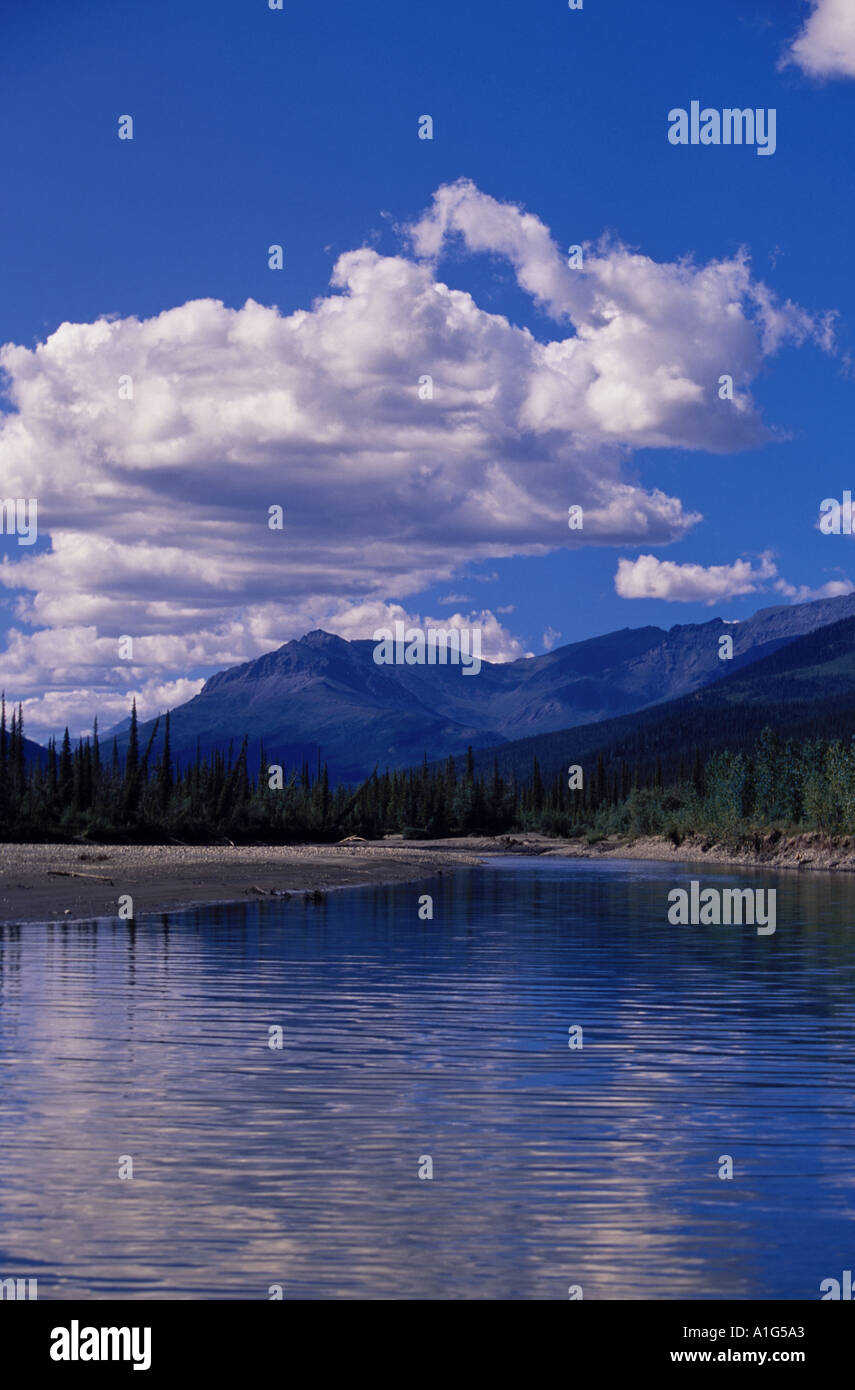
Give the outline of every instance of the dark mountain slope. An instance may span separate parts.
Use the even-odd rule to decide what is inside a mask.
[[[841,619],[855,617],[855,595],[805,605],[762,610],[745,623],[729,624],[717,619],[698,625],[677,625],[667,632],[657,628],[627,629],[572,644],[540,656],[502,664],[484,662],[476,675],[453,665],[376,665],[373,641],[349,642],[318,630],[261,657],[212,676],[198,695],[172,712],[171,731],[173,754],[184,763],[195,757],[197,742],[202,752],[238,750],[246,734],[254,767],[263,741],[267,761],[293,767],[322,753],[333,781],[359,781],[375,768],[409,766],[426,756],[433,760],[522,738],[615,719],[732,677],[809,633]],[[734,639],[734,662],[721,662],[718,639],[726,633]],[[117,734],[121,753],[127,745],[127,731]],[[141,739],[146,741],[152,722],[141,728]]]
[[[624,761],[647,772],[659,761],[666,777],[676,776],[680,767],[689,768],[697,748],[705,755],[719,747],[749,749],[767,724],[783,738],[837,737],[847,739],[855,735],[855,618],[849,618],[803,637],[698,692],[628,716],[504,744],[475,754],[476,771],[488,772],[495,758],[503,775],[527,779],[536,756],[545,778],[565,774],[570,763],[590,767],[600,754],[609,767]]]

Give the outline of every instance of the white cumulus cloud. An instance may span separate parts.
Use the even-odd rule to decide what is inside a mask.
[[[634,561],[623,558],[619,559],[615,582],[616,593],[627,599],[663,599],[669,601],[714,603],[719,600],[754,593],[778,573],[769,555],[762,556],[756,569],[747,559],[740,559],[728,565],[706,566],[694,563],[679,563],[661,560],[652,554],[639,555]]]
[[[851,0],[812,0],[812,10],[800,32],[788,49],[784,62],[796,64],[810,76],[836,78],[855,77],[855,3]]]
[[[780,578],[774,584],[773,588],[794,603],[803,603],[826,598],[831,598],[846,595],[855,591],[855,585],[847,579],[828,581],[824,584],[816,588],[806,585],[795,586]]]
[[[741,558],[729,565],[705,566],[693,562],[683,563],[662,560],[651,554],[640,555],[635,561],[620,558],[615,579],[615,590],[621,597],[629,599],[660,599],[671,602],[701,602],[711,605],[720,600],[765,591],[770,588],[795,604],[845,595],[855,591],[855,585],[847,578],[828,581],[821,586],[793,585],[780,576],[771,554],[767,552],[759,557],[759,562],[755,567],[749,559]]]
[[[0,469],[4,496],[38,498],[40,530],[50,547],[16,548],[0,567],[15,619],[1,665],[8,692],[31,701],[31,732],[54,727],[62,702],[78,727],[135,689],[148,709],[204,670],[252,658],[313,627],[370,637],[376,612],[438,583],[459,582],[468,564],[515,555],[538,555],[562,545],[663,545],[682,538],[700,516],[631,472],[632,450],[656,446],[723,452],[753,447],[770,436],[751,398],[750,385],[782,342],[829,341],[829,323],[772,297],[742,255],[699,267],[688,261],[662,264],[614,243],[588,247],[583,270],[571,270],[547,226],[534,214],[497,201],[464,180],[440,189],[396,256],[361,247],[339,256],[328,295],[289,315],[251,300],[234,310],[215,300],[193,301],[155,315],[63,324],[35,348],[8,343],[0,351],[9,410],[0,417]],[[520,285],[553,317],[556,333],[547,343],[443,282],[438,265],[451,240],[510,261]],[[496,655],[519,655],[514,638],[489,614]],[[565,519],[571,502],[584,507],[584,531],[569,533]],[[134,664],[118,661],[118,637],[134,636]],[[717,399],[721,373],[734,380],[734,401]],[[269,529],[269,509],[285,508],[284,529]],[[420,378],[433,379],[433,399],[421,399]],[[120,377],[133,382],[133,399],[121,398]]]

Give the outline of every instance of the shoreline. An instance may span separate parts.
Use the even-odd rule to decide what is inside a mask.
[[[607,836],[593,843],[582,837],[570,840],[523,832],[494,836],[473,836],[457,839],[409,842],[436,850],[449,850],[454,846],[485,859],[505,855],[523,857],[644,860],[680,863],[707,863],[734,867],[819,872],[855,872],[855,836],[831,836],[817,831],[789,836],[775,830],[759,832],[741,844],[733,845],[700,835],[688,837],[677,847],[665,836],[650,835],[634,837]]]
[[[748,843],[732,845],[701,836],[688,837],[678,845],[663,836],[642,836],[632,839],[610,836],[591,844],[584,839],[564,841],[538,851],[543,857],[648,860],[679,863],[707,863],[723,866],[798,871],[855,873],[855,837],[834,837],[816,831],[789,837],[774,831],[760,832]]]
[[[478,866],[497,856],[600,859],[628,859],[683,863],[689,862],[781,870],[855,872],[855,837],[834,838],[817,832],[788,838],[774,831],[758,835],[751,844],[733,847],[696,836],[676,846],[664,837],[646,836],[630,840],[611,836],[590,845],[585,839],[561,840],[533,833],[409,842],[393,835],[383,840],[289,846],[178,846],[50,844],[5,844],[0,851],[0,925],[117,917],[119,896],[131,895],[134,915],[328,892],[343,888],[417,882],[456,869]]]
[[[475,866],[482,861],[464,849],[432,850],[410,842],[283,846],[190,846],[11,844],[0,849],[0,926],[38,922],[75,921],[118,916],[118,897],[129,894],[133,901],[133,915],[185,910],[193,907],[279,899],[330,892],[342,888],[416,882],[448,871]]]

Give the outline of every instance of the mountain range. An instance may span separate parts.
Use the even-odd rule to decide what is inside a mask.
[[[197,696],[170,712],[172,754],[183,764],[201,752],[237,750],[246,734],[252,761],[263,743],[266,762],[292,767],[323,758],[332,782],[357,782],[372,772],[462,755],[471,745],[481,761],[497,749],[505,766],[516,765],[544,736],[586,727],[585,737],[570,742],[601,747],[609,737],[623,738],[639,728],[651,729],[660,717],[684,720],[692,711],[686,700],[709,687],[711,700],[699,707],[707,720],[724,705],[775,702],[768,680],[777,653],[792,647],[796,664],[789,673],[823,665],[829,653],[799,644],[835,624],[845,645],[851,635],[846,620],[855,620],[855,594],[798,605],[766,608],[740,624],[716,618],[707,623],[621,630],[508,663],[483,662],[478,675],[464,675],[460,666],[376,665],[373,640],[348,641],[317,629],[261,657],[211,676]],[[808,704],[827,689],[818,675],[798,686]],[[855,691],[855,670],[844,664],[838,698]],[[733,638],[733,660],[720,659],[720,637]],[[127,720],[113,730],[122,753],[127,744]],[[143,747],[154,721],[139,726]],[[738,683],[747,671],[748,685]]]
[[[545,780],[565,774],[572,763],[590,767],[599,758],[610,773],[625,763],[646,781],[658,766],[665,781],[685,778],[696,752],[705,759],[719,747],[749,753],[765,726],[772,728],[780,740],[839,739],[848,742],[855,734],[855,617],[849,617],[809,633],[692,694],[613,719],[505,743],[493,749],[474,753],[475,771],[487,775],[496,761],[503,776],[525,781],[531,773],[535,757]]]

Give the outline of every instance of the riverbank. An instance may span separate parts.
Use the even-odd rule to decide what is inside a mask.
[[[677,846],[663,837],[606,838],[590,845],[586,839],[559,840],[536,833],[412,842],[393,835],[381,841],[278,847],[0,844],[0,924],[117,916],[119,896],[131,895],[135,914],[176,910],[198,903],[233,902],[372,884],[415,882],[443,872],[474,866],[495,855],[511,855],[595,859],[606,858],[708,863],[730,866],[855,872],[855,837],[836,838],[815,833],[789,837],[771,831],[737,847],[694,836]]]
[[[181,909],[192,904],[239,901],[365,885],[417,881],[442,872],[475,865],[480,859],[460,844],[430,850],[407,842],[272,847],[0,844],[0,924],[117,916],[120,895],[131,895],[134,914]]]
[[[627,837],[609,836],[590,844],[586,838],[561,840],[534,833],[522,833],[491,837],[471,837],[455,840],[437,840],[418,843],[435,851],[444,851],[453,846],[479,856],[502,854],[591,859],[605,858],[683,862],[707,862],[721,865],[818,871],[827,870],[855,872],[855,837],[835,837],[814,832],[788,837],[776,831],[760,832],[739,844],[716,841],[710,836],[687,837],[679,846],[663,836]]]
[[[583,838],[560,842],[541,836],[520,836],[514,845],[514,837],[503,837],[508,843],[507,853],[526,853],[558,857],[595,859],[606,858],[684,862],[706,862],[722,865],[819,871],[828,870],[855,872],[855,837],[835,837],[815,832],[790,837],[771,831],[758,834],[738,844],[719,842],[708,836],[689,837],[677,845],[665,837],[645,836],[633,839],[611,836],[592,843]],[[474,848],[476,842],[466,840],[467,848]]]

